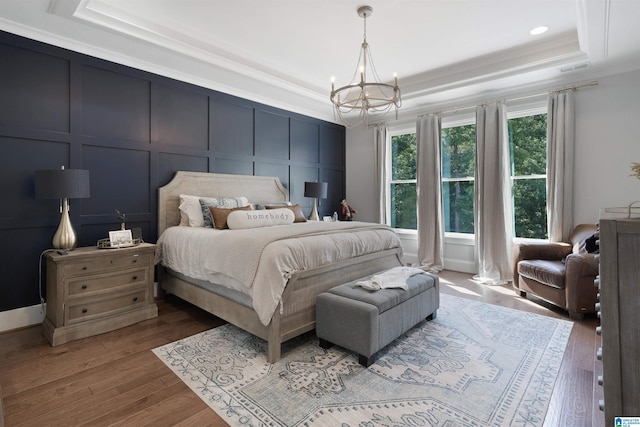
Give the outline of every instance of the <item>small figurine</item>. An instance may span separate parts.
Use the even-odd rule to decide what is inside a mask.
[[[341,220],[344,221],[352,221],[353,219],[353,215],[357,213],[357,211],[350,206],[348,204],[345,198],[341,202],[342,207],[341,208]]]

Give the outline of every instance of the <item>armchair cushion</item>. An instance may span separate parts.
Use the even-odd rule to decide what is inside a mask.
[[[566,269],[564,263],[561,261],[556,261],[540,259],[536,260],[523,260],[518,263],[517,270],[519,275],[525,277],[532,279],[549,286],[559,289],[565,289],[565,281]]]

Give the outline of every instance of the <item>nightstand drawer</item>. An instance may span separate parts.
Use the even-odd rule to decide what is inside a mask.
[[[148,275],[149,269],[143,266],[142,268],[120,272],[116,274],[108,274],[96,276],[91,276],[75,278],[68,280],[68,297],[72,298],[92,295],[102,293],[111,289],[121,287],[126,287],[139,286],[148,283],[149,279]]]
[[[88,299],[84,301],[70,302],[66,310],[67,316],[65,320],[66,325],[84,321],[98,317],[114,314],[120,311],[125,311],[141,304],[147,304],[149,296],[147,288],[140,288],[137,291],[125,294],[117,293],[110,298],[96,299]]]
[[[65,276],[90,275],[110,271],[116,271],[132,267],[143,266],[148,266],[148,257],[135,253],[127,253],[110,256],[103,256],[83,259],[66,263],[64,267]],[[106,248],[102,251],[108,251]]]

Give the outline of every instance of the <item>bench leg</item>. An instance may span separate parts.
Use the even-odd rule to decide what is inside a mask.
[[[361,355],[359,355],[359,364],[360,364],[366,368],[367,368],[372,365],[375,359],[373,355],[369,357],[368,357]]]
[[[370,357],[366,357],[362,355],[358,355],[359,357],[359,364],[367,368],[372,365],[375,359],[373,355]],[[328,349],[332,347],[334,344],[324,339],[320,338],[319,339],[319,346],[324,349]]]
[[[319,346],[324,349],[328,349],[332,347],[334,344],[324,339],[320,338],[319,339]]]

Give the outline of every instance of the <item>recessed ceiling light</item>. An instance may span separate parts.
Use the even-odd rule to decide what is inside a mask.
[[[539,35],[545,33],[548,29],[548,27],[546,26],[539,26],[534,28],[530,31],[531,36],[532,35]]]

